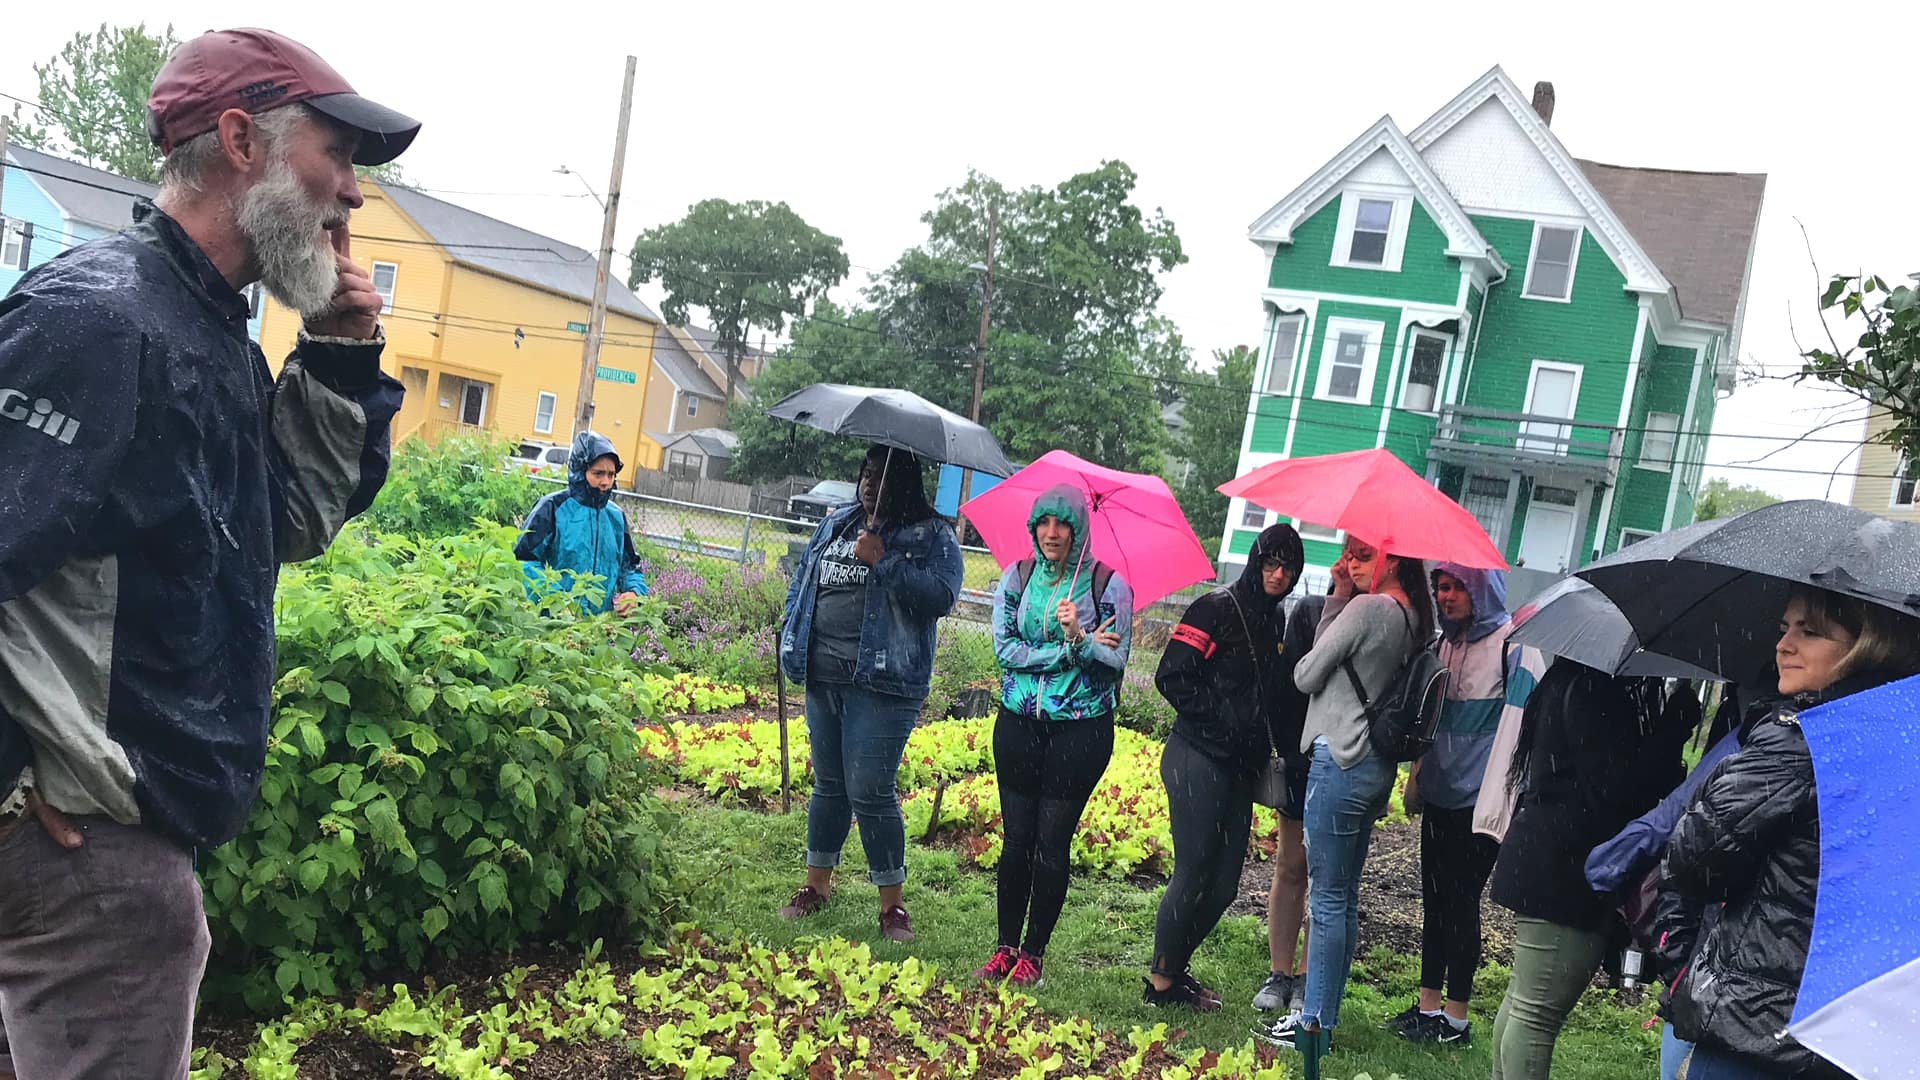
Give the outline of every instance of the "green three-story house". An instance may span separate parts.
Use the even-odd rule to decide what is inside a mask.
[[[1551,130],[1553,89],[1543,82],[1528,99],[1497,66],[1409,134],[1386,116],[1251,225],[1249,236],[1268,257],[1263,333],[1238,473],[1279,459],[1385,446],[1472,512],[1516,568],[1515,592],[1526,596],[1552,576],[1653,533],[1689,523],[1716,402],[1733,389],[1740,327],[1765,176],[1615,167],[1574,159]],[[1272,514],[1235,499],[1220,550],[1222,564],[1239,563]],[[1322,582],[1342,537],[1299,522],[1307,542],[1308,564]]]

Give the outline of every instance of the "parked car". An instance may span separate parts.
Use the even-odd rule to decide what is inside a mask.
[[[806,492],[792,497],[788,504],[788,517],[796,522],[804,521],[817,524],[834,509],[856,502],[858,498],[857,486],[850,482],[829,480],[819,482]],[[790,532],[804,532],[804,526],[794,523],[786,526]]]
[[[518,470],[540,475],[565,478],[570,446],[537,440],[525,440],[520,443],[516,451],[504,460],[508,471]]]

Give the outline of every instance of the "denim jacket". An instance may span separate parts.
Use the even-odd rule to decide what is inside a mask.
[[[937,620],[952,611],[962,584],[963,558],[950,524],[937,516],[911,525],[884,525],[879,534],[886,553],[871,569],[854,683],[864,689],[903,697],[924,698],[930,688]],[[780,642],[780,662],[786,677],[800,685],[806,682],[821,555],[826,545],[862,509],[857,503],[830,513],[817,529],[790,581]]]

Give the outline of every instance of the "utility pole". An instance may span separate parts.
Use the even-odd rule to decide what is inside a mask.
[[[582,432],[590,430],[594,414],[593,391],[604,332],[608,283],[627,141],[636,69],[636,58],[629,54],[626,59],[623,89],[609,187],[603,217],[603,228],[590,315],[583,353],[580,382],[577,396],[574,432],[576,437]]]
[[[979,328],[975,352],[975,367],[970,419],[976,423],[980,421],[984,383],[985,357],[990,326],[997,224],[997,208],[989,202],[983,285],[983,298]],[[965,469],[963,473],[958,505],[964,505],[971,497],[973,469]],[[963,528],[963,539],[967,530]]]
[[[5,161],[6,149],[9,143],[11,120],[10,115],[0,113],[0,196],[4,195]],[[0,246],[4,246],[5,237],[4,226],[0,226]]]

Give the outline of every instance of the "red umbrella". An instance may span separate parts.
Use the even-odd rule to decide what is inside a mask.
[[[1070,483],[1087,493],[1091,518],[1091,556],[1114,568],[1133,592],[1135,611],[1190,584],[1212,579],[1215,569],[1164,480],[1157,476],[1129,473],[1093,464],[1063,450],[1053,450],[961,507],[1003,568],[1033,555],[1033,542],[1026,523],[1036,497],[1059,483]]]
[[[1337,529],[1391,554],[1425,560],[1445,560],[1476,568],[1504,570],[1509,567],[1475,517],[1383,448],[1276,461],[1218,487],[1217,491],[1307,522]]]

